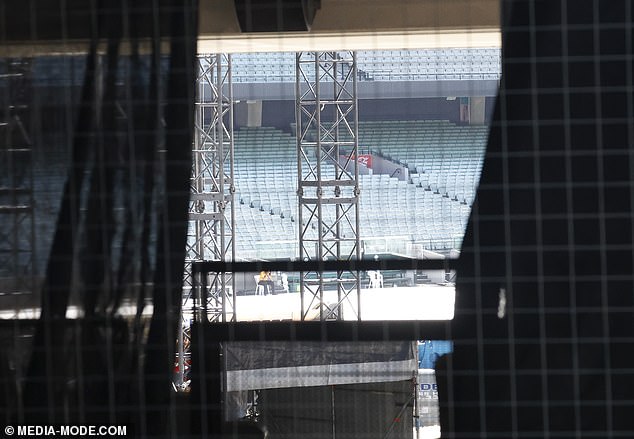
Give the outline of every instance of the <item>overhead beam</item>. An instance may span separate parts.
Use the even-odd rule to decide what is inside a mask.
[[[242,33],[238,23],[233,0],[201,0],[199,8],[199,53],[232,53],[245,52],[404,49],[446,47],[500,47],[500,0],[323,0],[310,31],[277,33]],[[0,56],[34,56],[46,54],[81,53],[88,50],[87,43],[90,37],[91,2],[76,0],[53,0],[46,2],[26,2],[22,0],[5,0],[0,15],[0,27],[4,27],[0,47]],[[152,28],[148,19],[148,26],[135,29],[139,38],[151,38]],[[158,17],[163,23],[168,17]]]
[[[233,53],[248,52],[364,50],[377,50],[470,47],[500,47],[500,0],[323,0],[309,32],[266,33],[241,33],[231,0],[201,1],[198,53],[213,53],[220,51]]]
[[[500,0],[322,0],[310,30],[305,34],[376,32],[387,32],[449,30],[458,30],[465,31],[481,29],[500,29]],[[202,38],[220,35],[240,34],[241,31],[233,4],[233,0],[200,0],[199,31]]]
[[[198,53],[214,53],[221,50],[230,53],[275,52],[318,51],[332,51],[351,50],[355,51],[370,50],[393,50],[447,48],[468,48],[501,47],[501,34],[498,28],[486,28],[469,30],[420,30],[384,31],[360,31],[356,32],[348,31],[342,32],[267,34],[248,34],[200,35],[198,42]]]

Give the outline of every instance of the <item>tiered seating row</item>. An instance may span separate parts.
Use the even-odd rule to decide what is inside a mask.
[[[448,121],[385,121],[360,123],[359,128],[360,145],[393,160],[407,165],[411,173],[412,183],[470,205],[473,200],[482,164],[488,131],[487,126],[458,126]]]
[[[419,81],[440,80],[496,80],[500,79],[501,65],[500,50],[496,48],[451,48],[445,49],[400,50],[382,51],[357,51],[358,68],[360,80],[383,81],[392,81],[415,80]],[[232,58],[232,77],[235,82],[295,82],[295,53],[278,53],[233,54]]]
[[[470,152],[466,144],[463,152],[427,154],[419,166],[426,166],[425,172],[415,174],[411,181],[403,181],[384,175],[360,175],[360,234],[362,239],[390,236],[405,236],[429,249],[444,250],[459,247],[470,208],[469,204],[455,200],[437,189],[441,183],[448,187],[453,183],[456,192],[465,192],[464,186],[475,187],[479,166],[477,149]],[[235,132],[236,238],[238,258],[273,258],[298,256],[297,241],[299,235],[297,189],[297,164],[295,139],[291,134],[271,128],[243,128]],[[401,137],[409,139],[411,145],[411,141],[442,124],[446,131],[452,128],[468,137],[460,128],[445,122],[424,123],[420,122],[367,122],[360,125],[360,137],[366,146],[376,140],[376,150],[395,155],[404,153],[388,141],[391,133],[398,131]],[[436,144],[437,140],[428,142],[436,145],[436,150],[442,150],[442,144]],[[316,237],[316,231],[309,229],[307,237]],[[443,164],[447,159],[455,163],[451,165]],[[448,169],[453,177],[444,175]],[[376,133],[373,141],[371,133]]]

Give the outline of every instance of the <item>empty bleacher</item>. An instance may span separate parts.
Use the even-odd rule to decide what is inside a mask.
[[[389,236],[404,236],[430,250],[442,251],[459,248],[479,175],[487,129],[480,127],[463,127],[444,121],[418,121],[392,122],[362,122],[359,127],[360,144],[393,160],[407,163],[413,171],[410,182],[385,175],[360,175],[360,235],[362,239]],[[268,127],[238,129],[235,133],[236,237],[237,256],[247,258],[276,258],[297,256],[298,224],[296,139],[292,134]]]
[[[445,48],[443,49],[397,50],[385,51],[364,51],[358,52],[358,68],[368,74],[367,79],[377,81],[419,81],[442,80],[496,80],[500,78],[501,65],[499,48]]]
[[[488,131],[487,126],[461,126],[442,120],[440,121],[400,121],[360,122],[359,127],[359,143],[362,148],[366,148],[391,160],[404,164],[409,168],[411,179],[413,184],[463,203],[472,204],[482,164]]]
[[[295,218],[297,209],[296,189],[297,169],[295,138],[289,134],[271,127],[260,127],[256,128],[242,128],[234,132],[235,165],[236,245],[238,256],[246,258],[277,258],[294,256],[295,252],[293,244],[285,241],[297,241]]]
[[[364,51],[357,52],[359,79],[369,81],[425,81],[448,80],[499,80],[501,71],[500,50],[496,48],[446,48],[442,49]],[[275,83],[295,81],[295,53],[290,52],[282,53],[268,53],[233,54],[232,59],[232,78],[235,83]]]

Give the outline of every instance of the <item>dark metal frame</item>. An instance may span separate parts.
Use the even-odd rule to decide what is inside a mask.
[[[0,265],[15,282],[11,287],[15,293],[34,293],[36,288],[35,275],[36,246],[34,213],[32,140],[29,131],[30,123],[21,121],[20,114],[26,114],[31,104],[23,93],[30,88],[29,83],[30,61],[19,59],[7,59],[7,72],[0,75],[0,79],[5,85],[5,92],[2,100],[4,105],[3,111],[5,119],[0,121],[0,134],[4,139],[4,148],[0,148],[0,161],[3,165],[1,172],[7,172],[3,177],[5,186],[0,188],[0,220],[5,229],[0,234]],[[24,171],[22,175],[15,173],[18,168]]]

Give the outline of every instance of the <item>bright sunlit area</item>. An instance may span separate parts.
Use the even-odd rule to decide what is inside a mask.
[[[323,52],[256,52],[200,56],[190,223],[188,239],[189,260],[263,261],[440,260],[457,258],[480,175],[490,120],[500,75],[500,52],[490,36],[485,47],[443,47]],[[221,310],[237,321],[338,319],[353,320],[445,320],[453,317],[455,271],[402,269],[331,272],[280,272],[208,274],[208,309]],[[410,40],[429,46],[430,36]],[[186,293],[191,290],[192,282],[185,284]]]

